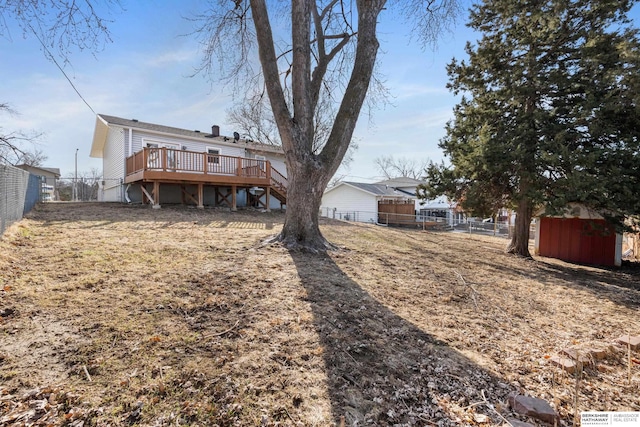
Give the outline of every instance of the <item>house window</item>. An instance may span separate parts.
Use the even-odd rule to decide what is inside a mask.
[[[148,166],[150,168],[162,168],[163,166],[168,168],[176,168],[177,162],[175,151],[179,149],[179,145],[171,143],[143,141],[143,145],[149,149]],[[166,156],[167,164],[163,165],[161,155],[161,148],[167,148]]]
[[[220,159],[219,154],[220,156],[220,151],[219,149],[207,147],[207,154],[208,152],[207,158],[207,162],[210,164],[218,164],[220,163]]]

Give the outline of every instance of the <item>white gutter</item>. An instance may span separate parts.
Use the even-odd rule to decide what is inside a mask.
[[[134,153],[132,151],[133,149],[133,145],[132,138],[133,130],[130,126],[129,128],[129,144],[128,151],[128,156],[130,156]],[[127,156],[127,155],[125,155],[125,159]]]

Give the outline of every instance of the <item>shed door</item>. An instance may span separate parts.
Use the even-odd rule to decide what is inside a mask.
[[[540,223],[539,255],[582,264],[613,266],[615,262],[615,250],[616,236],[615,229],[603,220],[591,220],[575,218],[558,218],[542,217]]]

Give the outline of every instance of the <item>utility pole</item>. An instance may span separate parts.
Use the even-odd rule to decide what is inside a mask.
[[[73,187],[74,191],[74,195],[73,199],[74,201],[78,201],[78,197],[77,180],[77,160],[78,150],[79,150],[77,147],[75,154],[75,170],[74,185]]]

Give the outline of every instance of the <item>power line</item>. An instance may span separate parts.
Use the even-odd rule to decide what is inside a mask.
[[[96,112],[94,110],[82,95],[76,87],[63,69],[57,61],[53,55],[37,33],[30,24],[27,23],[32,32],[38,40],[48,56],[54,63],[58,68],[64,76],[76,93],[93,113],[95,116]]]

